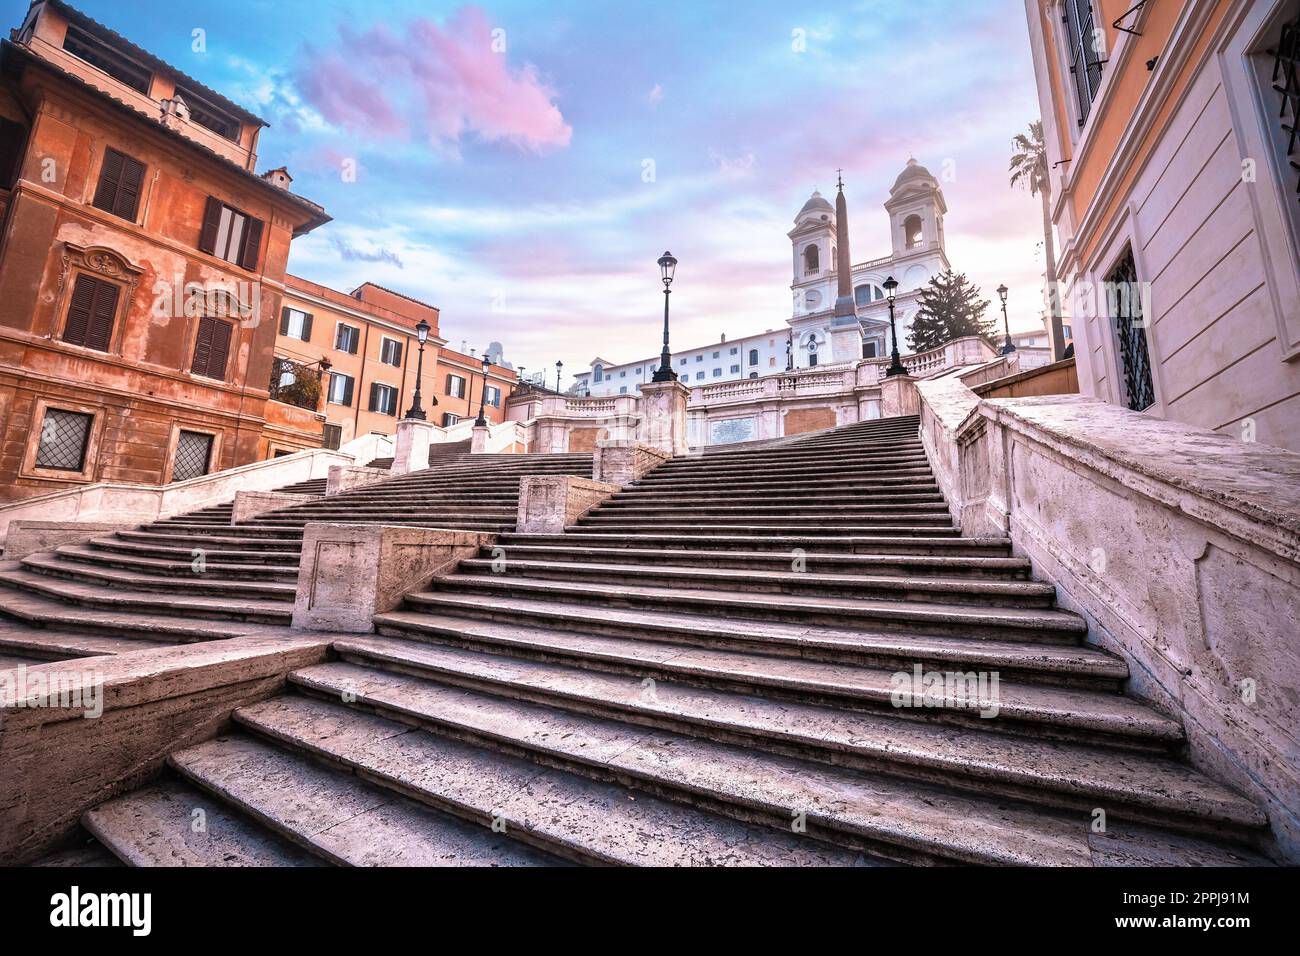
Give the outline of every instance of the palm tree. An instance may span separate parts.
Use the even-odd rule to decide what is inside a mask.
[[[1064,353],[1061,304],[1058,286],[1051,215],[1051,191],[1042,120],[1029,123],[1029,134],[1019,133],[1013,139],[1014,151],[1010,160],[1010,186],[1026,186],[1032,194],[1040,197],[1042,212],[1048,298],[1050,314],[1053,361],[1059,361]]]

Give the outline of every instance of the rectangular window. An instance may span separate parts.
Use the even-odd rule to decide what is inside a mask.
[[[0,189],[11,189],[18,176],[27,141],[26,129],[23,125],[0,116]]]
[[[716,359],[720,356],[720,352],[718,351],[713,351],[712,354],[712,358]]]
[[[383,338],[381,344],[381,354],[380,359],[382,363],[395,367],[401,367],[403,346],[400,341],[387,338]]]
[[[461,420],[459,416],[449,412],[445,412],[442,416],[442,427],[446,428],[456,424],[457,422]]]
[[[285,307],[282,311],[280,330],[281,335],[303,341],[310,341],[312,330],[313,316],[301,310],[289,307]]]
[[[77,27],[69,24],[62,48],[140,93],[149,94],[151,71]]]
[[[92,206],[134,223],[137,214],[146,168],[144,164],[111,148],[106,147]]]
[[[735,374],[740,372],[740,365],[731,365],[729,370],[731,374]]]
[[[723,373],[722,368],[715,368],[713,371],[713,377],[721,377]]]
[[[493,407],[499,407],[501,399],[501,388],[489,385],[486,389],[486,404]],[[627,391],[625,386],[622,391]]]
[[[681,358],[679,361],[679,365],[685,366],[687,364],[688,360],[685,358]]]
[[[448,373],[446,391],[448,396],[454,398],[461,398],[465,397],[466,378]]]
[[[189,89],[177,87],[176,95],[183,99],[188,108],[191,121],[232,141],[238,142],[241,127],[238,120],[205,98]]]
[[[1085,124],[1100,85],[1103,61],[1096,49],[1094,37],[1095,25],[1091,0],[1065,0],[1063,17],[1069,48],[1067,58],[1077,93],[1080,127]]]
[[[225,381],[233,329],[232,323],[206,316],[199,319],[198,333],[196,337],[191,373],[217,380]]]
[[[251,271],[256,271],[264,226],[263,222],[223,203],[214,197],[208,196],[198,249]]]
[[[376,382],[371,387],[369,410],[377,413],[396,416],[397,410],[398,390],[394,387]]]
[[[705,377],[705,373],[702,371],[698,371],[696,374],[696,380],[703,380]]]
[[[354,385],[354,378],[341,372],[331,372],[327,397],[329,403],[347,406],[351,406],[353,401]]]
[[[1155,404],[1154,387],[1145,331],[1142,288],[1138,280],[1133,252],[1129,249],[1106,280],[1107,309],[1115,325],[1127,406],[1134,411],[1141,411]]]
[[[621,386],[619,390],[620,394],[626,394],[627,392],[627,386]]]
[[[332,450],[337,450],[341,447],[342,426],[335,424],[325,424],[323,427],[323,447]]]
[[[351,354],[356,354],[359,348],[360,334],[360,329],[339,322],[336,327],[336,333],[334,346],[336,350]]]
[[[80,473],[85,466],[85,457],[93,419],[92,415],[51,408],[47,408],[43,417],[35,467]]]
[[[121,290],[117,285],[83,273],[76,276],[62,338],[67,343],[101,351],[109,351]]]
[[[732,347],[729,352],[730,355],[738,355],[739,351],[738,347]]]
[[[695,356],[695,361],[698,363],[703,361],[703,355],[702,353]]]
[[[171,482],[180,482],[203,476],[209,471],[213,440],[213,436],[209,434],[182,430],[179,434],[174,457]]]
[[[622,378],[626,378],[627,374],[627,370],[621,370],[619,373],[619,377]]]

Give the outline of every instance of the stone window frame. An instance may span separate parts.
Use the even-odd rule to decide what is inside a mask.
[[[209,459],[209,469],[206,476],[221,470],[219,466],[224,430],[208,424],[183,420],[172,420],[161,485],[171,484],[177,446],[182,431],[192,432],[209,435],[213,438]]]
[[[65,241],[63,251],[60,255],[60,269],[56,291],[56,304],[48,337],[69,349],[96,356],[111,355],[120,357],[125,328],[136,289],[144,272],[143,268],[134,265],[125,256],[106,246],[82,246]],[[83,274],[97,280],[111,282],[121,289],[107,350],[100,350],[68,342],[63,339],[77,277]]]
[[[88,484],[95,481],[94,474],[107,411],[105,406],[88,404],[72,400],[40,396],[35,399],[19,476],[24,478],[53,479],[65,482]],[[79,472],[38,467],[36,463],[45,414],[48,409],[91,415],[92,423],[88,433],[82,468]]]

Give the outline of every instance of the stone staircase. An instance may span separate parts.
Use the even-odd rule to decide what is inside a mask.
[[[953,524],[925,460],[914,417],[867,423],[772,445],[672,460],[622,491],[562,535],[502,534],[497,553],[484,553],[376,620],[378,634],[337,638],[337,660],[293,672],[290,693],[235,711],[236,731],[171,756],[168,778],[90,811],[85,826],[121,859],[131,863],[536,865],[554,863],[793,865],[978,864],[1091,865],[1232,865],[1264,862],[1250,848],[1266,821],[1254,804],[1193,770],[1182,758],[1180,725],[1123,693],[1125,662],[1083,643],[1085,629],[1003,539],[967,539]],[[930,696],[910,689],[914,667],[927,674],[997,675],[997,686],[958,682]],[[221,823],[195,835],[188,823],[196,806]]]
[[[472,439],[464,439],[459,441],[435,443],[430,446],[428,458],[430,466],[437,464],[446,459],[459,457],[470,453]],[[388,469],[392,466],[393,458],[390,456],[373,459],[367,467]]]
[[[0,614],[25,626],[0,628],[0,650],[52,658],[116,652],[128,648],[239,636],[290,624],[304,527],[310,521],[363,522],[504,531],[515,527],[520,476],[535,474],[591,474],[591,455],[459,455],[441,460],[436,470],[416,472],[326,498],[316,493],[324,486],[308,481],[281,491],[304,494],[304,503],[264,514],[237,525],[231,525],[231,504],[223,504],[9,562],[0,562]],[[147,642],[132,646],[122,640]]]

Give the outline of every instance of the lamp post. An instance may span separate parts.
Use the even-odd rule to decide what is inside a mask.
[[[1005,341],[1000,353],[1006,355],[1017,350],[1011,338],[1009,331],[1009,322],[1007,314],[1007,304],[1008,288],[1004,285],[1000,285],[996,290],[1000,297],[1004,321]]]
[[[561,372],[563,364],[561,360],[557,360],[556,364],[557,378],[556,391],[558,395],[560,392]]]
[[[475,427],[486,427],[488,423],[485,416],[485,403],[487,386],[488,370],[492,363],[488,355],[485,350],[482,360],[483,381],[482,385],[479,411],[478,416],[475,422]]]
[[[792,371],[794,367],[793,350],[793,339],[792,328],[788,335],[786,348],[787,356],[786,372]]]
[[[660,367],[656,370],[652,377],[652,382],[664,382],[675,381],[678,377],[671,367],[671,358],[669,350],[669,303],[670,287],[674,277],[677,260],[670,252],[666,251],[658,261],[661,271],[661,276],[664,287],[664,311],[663,344]]]
[[[898,283],[891,275],[882,283],[887,295],[891,333],[891,363],[886,372],[886,377],[908,374],[908,370],[902,365],[897,341],[895,319],[895,293]]]
[[[422,318],[416,326],[418,344],[417,375],[411,405],[405,414],[405,418],[423,421],[427,418],[421,404],[421,393],[422,363],[423,351],[431,326]]]

